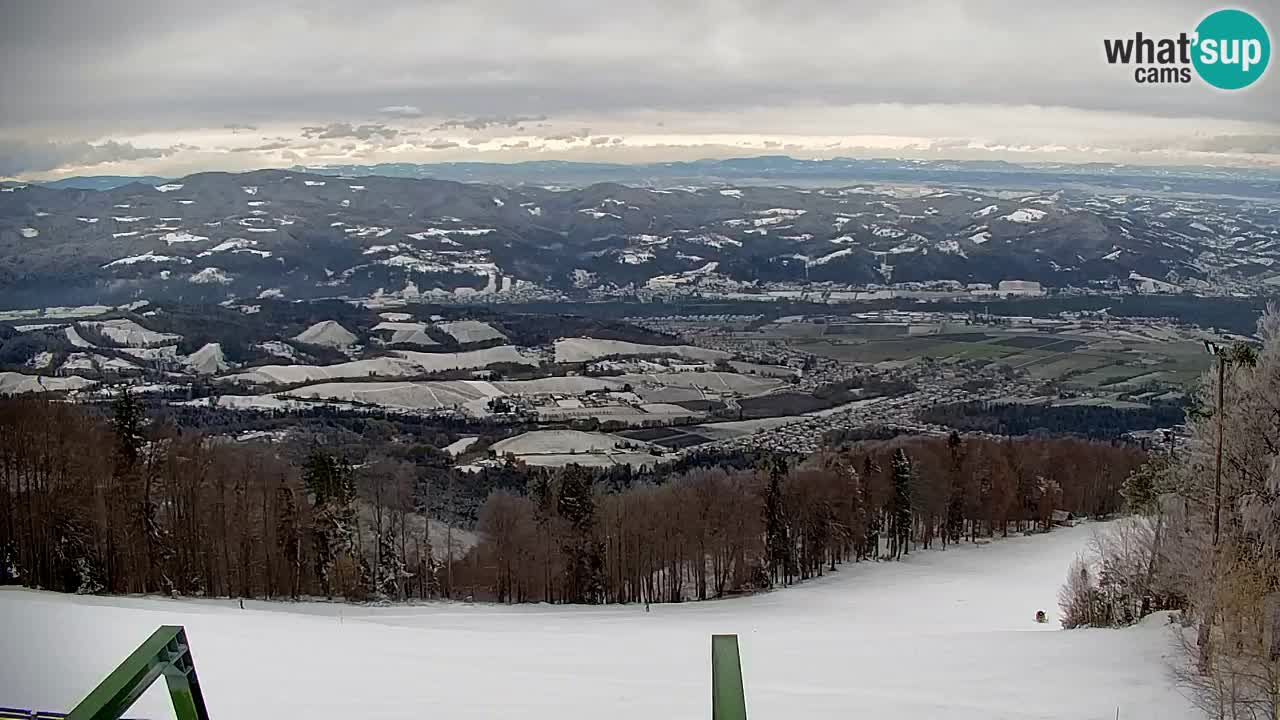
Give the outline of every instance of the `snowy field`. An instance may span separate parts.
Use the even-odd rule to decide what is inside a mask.
[[[1088,525],[1033,538],[1012,538],[977,547],[914,553],[903,563],[861,564],[792,589],[737,600],[642,607],[506,607],[449,603],[408,608],[248,602],[242,612],[234,602],[64,596],[21,590],[0,591],[0,704],[66,711],[160,623],[186,624],[211,715],[216,719],[437,718],[445,720],[505,717],[609,720],[710,717],[709,635],[736,632],[740,637],[749,716],[757,720],[864,718],[880,720],[1106,719],[1180,720],[1198,717],[1168,680],[1169,631],[1157,618],[1129,630],[1058,631],[1056,593],[1071,560],[1093,532]],[[160,683],[139,701],[130,717],[172,718]],[[1038,608],[1048,611],[1051,623],[1037,626],[1031,619]]]

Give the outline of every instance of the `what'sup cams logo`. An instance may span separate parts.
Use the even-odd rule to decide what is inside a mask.
[[[1222,90],[1238,90],[1252,85],[1264,74],[1270,59],[1270,40],[1265,26],[1251,14],[1237,9],[1222,9],[1207,15],[1190,34],[1184,32],[1173,38],[1151,38],[1138,31],[1133,38],[1104,39],[1104,48],[1107,61],[1113,65],[1136,65],[1133,74],[1135,82],[1145,84],[1191,83],[1193,70],[1206,84]]]

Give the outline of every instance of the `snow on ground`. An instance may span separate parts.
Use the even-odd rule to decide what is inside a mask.
[[[274,355],[296,361],[300,357],[297,351],[290,345],[281,341],[267,341],[254,346]]]
[[[7,705],[66,711],[160,624],[185,624],[211,716],[251,720],[296,717],[314,720],[416,718],[424,714],[457,720],[499,717],[634,720],[704,718],[710,715],[709,635],[738,633],[750,717],[792,720],[863,717],[881,720],[1041,720],[1072,719],[1184,720],[1199,717],[1171,684],[1164,661],[1170,650],[1170,632],[1158,619],[1124,630],[1058,630],[1056,594],[1072,558],[1084,548],[1092,531],[1088,525],[1049,534],[912,554],[902,563],[861,563],[793,588],[742,599],[644,607],[499,606],[456,603],[385,607],[246,601],[242,611],[234,600],[179,600],[61,595],[14,589],[0,590],[0,637],[23,652],[0,654],[0,695]],[[131,717],[172,717],[162,685],[156,685],[129,713]],[[1031,618],[1043,608],[1051,622],[1038,626]],[[58,639],[80,637],[72,647]]]
[[[220,343],[207,343],[185,359],[184,364],[192,371],[200,375],[214,375],[224,371],[230,367],[230,363],[226,359]]]
[[[156,254],[154,251],[149,251],[141,255],[121,258],[102,265],[102,269],[127,265],[131,265],[144,262],[157,263],[176,262],[180,264],[190,264],[190,260],[184,257],[178,256],[168,256]]]
[[[28,239],[37,237],[39,234],[38,230],[28,227],[19,228],[19,232],[22,237]]]
[[[74,326],[66,327],[65,334],[68,341],[73,347],[86,348],[96,347],[80,335]]]
[[[664,346],[635,343],[623,341],[588,338],[563,338],[555,342],[555,358],[558,363],[587,362],[605,357],[618,356],[671,355],[689,359],[712,362],[732,357],[731,353],[686,345]]]
[[[471,320],[462,320],[451,322],[440,322],[435,326],[440,330],[451,336],[460,343],[465,344],[506,339],[505,335],[487,323]]]
[[[371,332],[379,339],[388,344],[413,344],[423,346],[436,346],[437,342],[426,334],[426,323],[416,322],[390,321],[383,321],[371,328]],[[384,315],[390,314],[403,315],[402,313],[384,313]]]
[[[514,346],[499,346],[493,348],[457,353],[428,353],[412,351],[394,351],[388,356],[328,365],[267,365],[250,368],[242,372],[221,379],[226,382],[241,382],[258,385],[265,384],[286,384],[375,377],[405,377],[440,371],[483,368],[496,363],[513,363],[537,366],[541,363],[536,356],[527,355]]]
[[[95,381],[77,376],[58,377],[31,375],[8,371],[0,372],[0,395],[17,394],[50,391],[77,390],[95,385]],[[0,680],[0,686],[4,681]]]
[[[746,395],[756,395],[788,386],[789,382],[776,378],[710,371],[701,372],[630,373],[612,377],[612,379],[631,384],[636,388],[636,392],[648,401],[659,402],[672,400],[650,395],[647,391],[647,386],[656,386],[660,391],[669,388],[693,388]]]
[[[158,332],[150,330],[129,319],[113,319],[102,321],[90,321],[80,323],[87,328],[94,328],[105,338],[118,345],[139,348],[166,344],[181,340],[182,336],[178,334]]]
[[[1038,222],[1048,214],[1044,211],[1031,208],[1021,208],[1008,215],[1002,216],[1002,218],[1011,222],[1024,223]]]
[[[545,454],[598,453],[609,453],[625,445],[647,447],[647,443],[629,440],[621,437],[603,433],[572,430],[535,430],[493,443],[489,448],[498,455],[511,454],[519,456]]]
[[[31,357],[25,364],[26,367],[38,370],[47,368],[53,364],[54,358],[54,354],[49,351],[42,351]]]
[[[334,320],[326,320],[314,324],[294,337],[293,339],[307,344],[335,347],[345,347],[353,345],[356,341],[357,337]]]
[[[551,377],[528,380],[505,381],[453,380],[413,382],[329,382],[297,388],[283,394],[293,398],[371,404],[391,409],[411,412],[456,409],[475,416],[489,415],[488,403],[492,398],[510,396],[536,396],[554,394],[574,395],[590,391],[620,391],[625,383],[615,378]],[[271,372],[275,374],[282,372],[282,366],[273,366]]]
[[[465,452],[480,439],[474,436],[460,438],[441,449],[451,457],[455,457]]]
[[[207,241],[209,237],[196,235],[185,231],[169,232],[160,238],[169,245],[182,243],[199,242]]]
[[[229,284],[232,280],[223,269],[215,267],[207,267],[193,274],[188,278],[189,282],[196,284]]]

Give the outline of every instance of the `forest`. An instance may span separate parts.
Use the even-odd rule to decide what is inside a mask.
[[[770,455],[694,459],[667,472],[597,472],[573,465],[557,470],[512,465],[478,476],[459,477],[433,447],[389,439],[381,450],[356,456],[349,446],[317,440],[300,449],[281,443],[236,442],[149,417],[130,395],[121,395],[109,411],[39,398],[0,399],[0,581],[69,592],[281,598],[322,597],[390,601],[438,598],[589,603],[669,602],[720,597],[803,581],[852,562],[899,558],[917,549],[1051,528],[1054,510],[1104,516],[1120,510],[1122,482],[1146,457],[1134,446],[1073,439],[904,438],[855,444],[804,458]],[[452,486],[466,482],[486,489],[473,534],[455,528],[454,499],[476,497],[475,487],[458,496]]]
[[[917,415],[922,421],[944,425],[962,430],[1005,435],[1075,435],[1097,439],[1116,439],[1130,432],[1172,427],[1183,422],[1184,410],[1180,404],[1158,403],[1145,408],[1122,408],[1092,405],[1046,406],[1010,403],[968,402],[937,405],[924,408]]]

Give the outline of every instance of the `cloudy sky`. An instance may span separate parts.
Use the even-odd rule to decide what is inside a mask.
[[[1102,38],[1189,32],[1214,6],[1186,0],[794,0],[601,2],[305,0],[264,3],[157,1],[101,2],[0,0],[0,177],[42,178],[79,174],[180,174],[209,169],[235,170],[300,164],[558,159],[631,162],[784,153],[800,157],[907,157],[1059,162],[1099,161],[1162,164],[1280,166],[1280,81],[1274,68],[1248,90],[1226,93],[1201,84],[1149,86],[1135,84],[1131,68],[1106,65]],[[1249,8],[1275,31],[1280,22],[1271,0]]]

